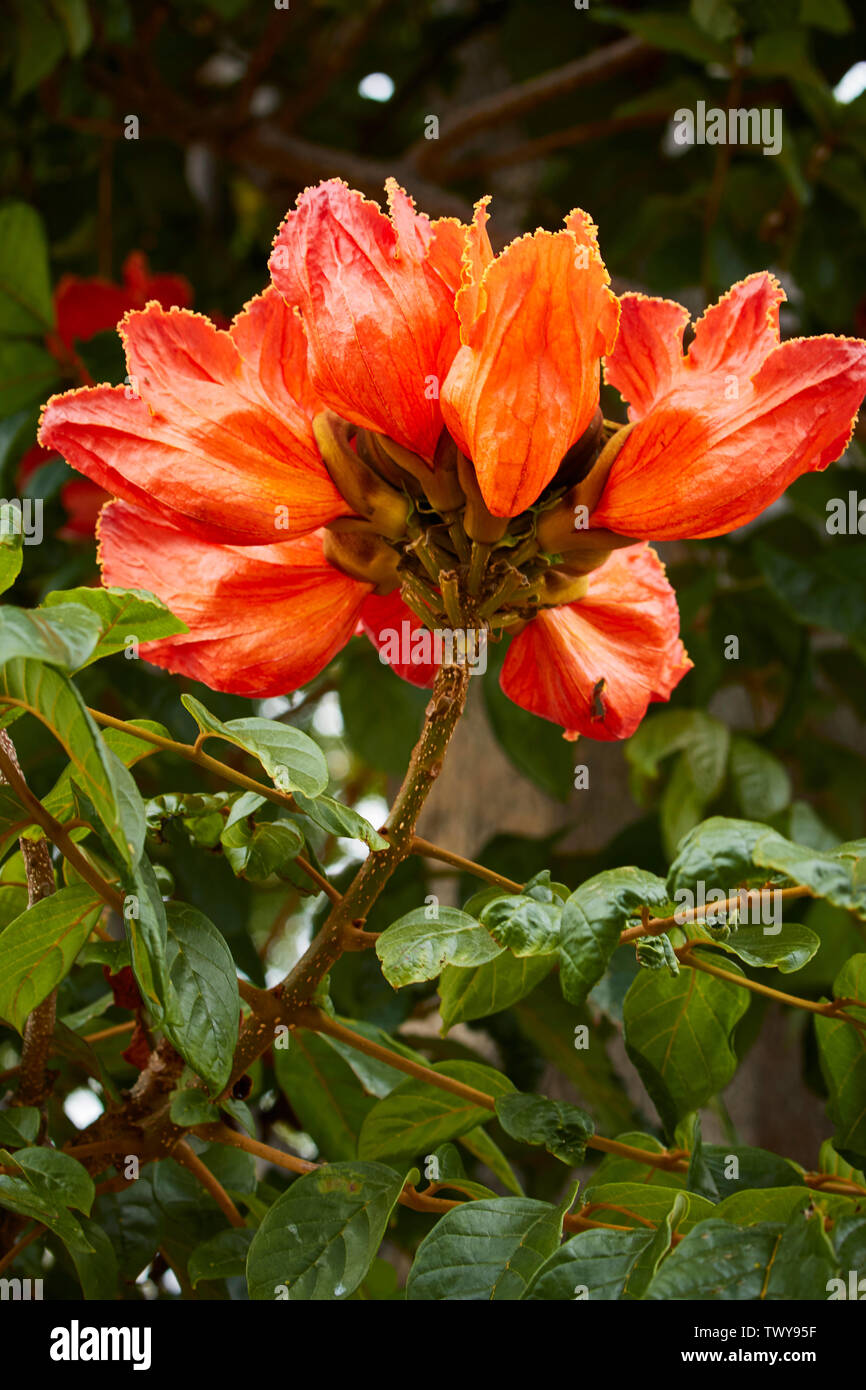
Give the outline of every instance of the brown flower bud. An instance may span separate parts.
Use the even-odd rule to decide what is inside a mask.
[[[352,427],[334,412],[325,411],[315,417],[312,423],[314,435],[329,475],[346,501],[359,516],[369,521],[378,534],[394,540],[406,535],[406,523],[411,507],[410,502],[368,467],[359,454],[351,448],[349,441]]]

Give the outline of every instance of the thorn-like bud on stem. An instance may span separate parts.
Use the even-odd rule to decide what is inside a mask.
[[[376,594],[389,594],[400,585],[400,577],[398,573],[399,554],[378,535],[370,525],[350,519],[341,519],[327,526],[323,534],[323,552],[328,562],[338,569],[356,579],[373,584]]]
[[[578,483],[553,507],[539,516],[537,527],[537,535],[540,548],[548,553],[558,554],[580,547],[576,539],[592,533],[575,525],[578,508],[585,509],[585,516],[590,518],[601,496],[612,466],[634,425],[630,423],[612,436],[601,451],[586,476]]]
[[[539,607],[554,607],[577,601],[584,597],[587,591],[589,582],[586,574],[576,574],[559,567],[552,567],[544,572],[535,582],[532,587],[533,596],[537,596]]]
[[[371,470],[350,444],[351,426],[334,412],[324,411],[315,417],[312,423],[314,435],[329,475],[348,504],[363,518],[370,522],[377,533],[391,539],[398,539],[406,534],[406,524],[411,505],[407,499]]]
[[[461,453],[457,454],[457,470],[459,482],[466,499],[463,522],[464,530],[471,540],[490,545],[501,539],[508,527],[509,518],[494,517],[486,507],[479,487],[473,464]]]

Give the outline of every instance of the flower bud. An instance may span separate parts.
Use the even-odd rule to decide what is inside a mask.
[[[324,411],[314,418],[312,424],[314,435],[329,475],[346,501],[359,516],[369,521],[377,533],[391,539],[398,539],[406,534],[406,523],[411,507],[407,498],[396,491],[366,465],[362,458],[351,447],[349,441],[351,426],[334,412]]]
[[[537,526],[537,536],[541,549],[548,553],[559,554],[578,548],[574,538],[591,533],[576,525],[578,508],[589,520],[601,496],[613,463],[634,426],[629,424],[615,433],[601,451],[586,476],[572,488],[555,506],[540,514]]]
[[[398,573],[399,554],[366,524],[348,519],[342,519],[328,525],[323,534],[323,550],[326,560],[336,568],[358,580],[372,584],[377,594],[386,595],[399,586],[400,580]]]
[[[501,539],[507,529],[509,518],[494,517],[487,509],[482,496],[473,465],[461,452],[457,455],[457,470],[459,482],[466,499],[463,520],[463,526],[468,538],[486,544],[492,544]]]

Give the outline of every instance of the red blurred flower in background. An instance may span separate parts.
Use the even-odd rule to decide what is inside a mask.
[[[129,371],[144,399],[128,401],[122,388],[95,387],[51,399],[39,438],[117,499],[102,513],[100,557],[106,584],[151,589],[188,625],[190,632],[143,648],[149,659],[220,689],[251,695],[281,694],[310,680],[361,626],[378,647],[389,645],[395,631],[469,627],[512,636],[500,680],[514,702],[577,733],[610,740],[632,734],[652,701],[666,699],[691,665],[679,640],[676,600],[649,541],[719,535],[757,517],[799,474],[824,467],[843,451],[866,388],[866,343],[828,336],[779,344],[780,286],[767,273],[749,277],[704,314],[684,355],[685,310],[670,301],[612,293],[589,217],[573,211],[561,231],[524,235],[495,257],[488,238],[486,199],[468,228],[450,219],[431,223],[390,180],[390,216],[336,179],[304,192],[280,229],[270,262],[273,282],[223,333],[201,316],[151,303],[121,324]],[[609,381],[629,402],[630,426],[610,426],[598,409],[601,360]],[[418,684],[429,684],[436,670],[410,655],[394,668]]]
[[[65,371],[77,377],[83,384],[92,385],[92,378],[76,350],[76,342],[88,342],[100,333],[113,330],[128,311],[144,307],[147,302],[156,301],[164,308],[189,306],[193,300],[192,288],[184,277],[166,274],[152,274],[146,256],[140,251],[132,251],[122,267],[122,284],[117,285],[99,277],[87,278],[64,276],[55,290],[54,301],[56,329],[47,339],[47,346]],[[67,482],[60,495],[68,518],[60,535],[69,538],[90,538],[93,534],[99,512],[108,499],[105,491],[84,478]],[[18,486],[23,487],[37,470],[57,453],[36,443],[24,454],[19,465]]]

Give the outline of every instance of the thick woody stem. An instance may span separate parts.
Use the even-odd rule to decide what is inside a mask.
[[[439,774],[447,748],[464,707],[471,673],[468,666],[456,663],[441,666],[435,682],[422,729],[403,782],[382,832],[389,840],[388,848],[370,854],[340,901],[335,903],[319,933],[284,981],[270,995],[271,1009],[255,1012],[241,1037],[228,1090],[273,1040],[275,1022],[291,1023],[298,1010],[310,1002],[318,985],[349,945],[356,946],[357,931],[397,867],[412,853],[415,826],[426,799]]]

